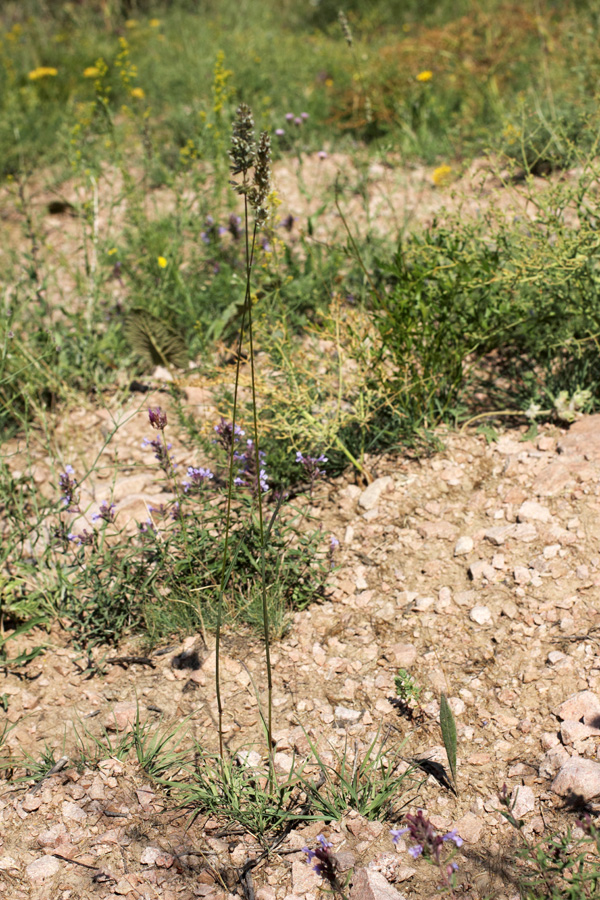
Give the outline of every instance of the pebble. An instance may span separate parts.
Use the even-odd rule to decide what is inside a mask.
[[[399,643],[392,645],[391,649],[394,654],[394,660],[396,665],[403,668],[408,668],[414,664],[417,658],[418,653],[417,649],[414,645],[407,643]]]
[[[473,550],[474,544],[472,537],[464,535],[459,538],[455,545],[454,550],[454,557],[467,555]]]
[[[570,757],[568,751],[561,745],[548,749],[542,760],[539,769],[539,775],[543,778],[549,778],[555,776],[560,769]]]
[[[600,700],[594,692],[588,690],[584,690],[572,695],[559,706],[554,712],[557,717],[564,720],[581,721],[588,725],[597,726],[600,722]]]
[[[518,820],[535,809],[535,796],[533,790],[530,786],[522,785],[515,787],[511,795],[512,813]]]
[[[474,622],[482,626],[492,623],[492,616],[488,607],[483,605],[479,605],[472,608],[469,614],[469,618]]]
[[[484,827],[484,823],[481,818],[468,811],[461,819],[456,822],[455,827],[459,834],[466,843],[477,843],[481,837]]]
[[[517,512],[517,518],[519,522],[526,522],[532,520],[547,523],[552,522],[552,515],[549,509],[536,501],[529,500],[522,503]]]
[[[139,714],[138,712],[139,708],[137,704],[133,702],[123,701],[117,703],[105,718],[103,723],[105,728],[109,731],[127,732],[132,731],[135,725]]]
[[[363,713],[359,710],[356,710],[341,706],[337,706],[334,712],[336,723],[339,727],[355,724],[359,721]]]
[[[576,757],[572,757],[562,765],[551,786],[553,792],[569,801],[569,803],[590,804],[595,800],[594,808],[598,808],[598,797],[600,797],[600,763],[593,760]]]
[[[51,856],[44,856],[35,860],[27,866],[25,872],[30,881],[35,882],[42,881],[52,877],[60,871],[60,864],[58,860]]]
[[[468,570],[470,578],[474,581],[477,581],[483,577],[489,581],[494,581],[496,574],[496,570],[490,564],[483,560],[478,560],[470,565]]]
[[[561,737],[563,744],[568,745],[584,740],[591,736],[596,736],[600,735],[600,728],[586,725],[582,722],[569,720],[568,719],[561,722]]]
[[[377,505],[382,494],[393,490],[394,486],[394,480],[389,476],[384,476],[373,481],[366,489],[362,491],[358,500],[358,505],[365,510],[371,510]]]
[[[405,897],[390,884],[382,874],[371,869],[361,868],[355,871],[351,890],[349,896],[350,900],[405,900]]]

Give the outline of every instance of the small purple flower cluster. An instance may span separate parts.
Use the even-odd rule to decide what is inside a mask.
[[[86,546],[93,545],[95,541],[95,532],[88,532],[85,528],[80,534],[72,533],[68,533],[68,540],[73,543],[77,544],[79,546]]]
[[[339,886],[336,871],[336,863],[335,858],[331,852],[332,844],[326,840],[323,835],[319,835],[316,839],[319,845],[316,850],[305,847],[302,852],[306,853],[307,857],[307,863],[311,864],[315,858],[317,861],[312,867],[315,872],[323,878],[334,888],[339,890]]]
[[[213,474],[209,469],[201,467],[188,467],[187,471],[187,475],[190,480],[183,483],[185,493],[190,493],[199,492],[206,483],[214,478]]]
[[[304,466],[307,476],[313,481],[316,477],[327,474],[324,469],[319,469],[319,465],[326,463],[329,459],[322,454],[317,457],[305,456],[299,450],[296,455],[296,462]]]
[[[288,112],[285,117],[285,118],[288,123],[298,127],[302,126],[309,117],[309,113],[303,112],[298,115],[292,112]],[[282,138],[285,134],[285,128],[277,128],[275,131],[275,135]]]
[[[218,243],[220,238],[229,233],[235,242],[239,241],[242,236],[242,221],[240,216],[231,212],[226,226],[215,223],[214,219],[210,214],[206,216],[205,223],[205,230],[200,233],[201,240],[207,245]]]
[[[109,504],[105,501],[100,506],[98,513],[92,515],[92,521],[103,521],[107,523],[112,523],[115,519],[115,509],[116,507],[114,503]]]
[[[215,442],[219,444],[228,452],[231,450],[232,444],[237,443],[241,438],[245,436],[245,433],[239,426],[227,421],[222,417],[220,423],[214,426],[214,430],[217,435]]]
[[[441,836],[430,821],[425,816],[420,808],[415,815],[407,814],[405,818],[408,827],[391,830],[392,839],[395,845],[403,835],[409,834],[414,844],[407,852],[415,859],[422,855],[431,860],[439,867],[443,877],[447,882],[458,869],[458,865],[451,860],[445,862],[442,856],[442,850],[447,842],[453,842],[458,849],[464,842],[455,829]]]
[[[168,422],[166,412],[159,407],[151,408],[148,411],[150,425],[157,430],[164,431],[165,428]]]
[[[256,455],[254,441],[251,439],[247,439],[246,448],[243,452],[234,452],[234,460],[239,465],[238,474],[234,479],[235,486],[250,486],[254,494],[257,493],[259,484],[261,492],[265,492],[269,489],[268,478],[264,465],[266,460],[266,454],[259,450],[259,467],[258,478],[256,471]]]
[[[63,494],[62,500],[67,512],[79,512],[78,501],[79,499],[77,493],[78,483],[74,477],[74,470],[71,465],[67,465],[64,472],[59,475],[59,487]]]
[[[154,455],[158,462],[160,467],[166,474],[170,476],[175,468],[176,464],[168,452],[172,447],[171,443],[166,443],[163,437],[159,436],[152,440],[144,437],[141,447],[146,448],[151,447],[154,451]]]

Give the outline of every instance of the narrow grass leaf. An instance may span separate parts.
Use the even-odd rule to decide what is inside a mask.
[[[442,692],[440,700],[440,724],[444,745],[447,755],[453,783],[455,790],[457,786],[456,771],[457,745],[457,735],[455,719],[445,694]]]

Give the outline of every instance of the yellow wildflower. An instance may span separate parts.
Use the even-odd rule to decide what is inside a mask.
[[[452,174],[452,168],[445,164],[443,164],[435,169],[432,174],[432,181],[437,186],[442,186],[448,183]]]
[[[152,28],[159,28],[161,24],[161,19],[160,21],[158,18],[154,18],[149,20],[149,26]]]
[[[108,250],[108,255],[111,256],[117,253],[117,248],[114,247]]]
[[[431,80],[433,76],[433,72],[429,70],[423,70],[416,76],[416,80],[420,82],[427,82]]]
[[[332,78],[327,78],[324,83],[326,87],[332,87],[334,82]]]
[[[132,29],[137,27],[138,23],[138,20],[134,19],[129,19],[125,22],[125,26],[129,29]]]
[[[131,90],[131,96],[137,99],[143,99],[145,98],[145,94],[144,90],[140,87],[136,87]]]
[[[84,70],[83,75],[86,78],[95,78],[101,75],[100,70],[97,66],[89,66]]]
[[[28,76],[30,80],[37,80],[41,79],[45,77],[56,76],[58,73],[57,69],[53,67],[47,67],[41,66],[29,72],[29,76]]]
[[[158,256],[157,260],[159,267],[163,269],[167,266],[168,262],[166,258],[162,256]]]

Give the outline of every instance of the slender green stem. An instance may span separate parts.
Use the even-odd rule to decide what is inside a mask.
[[[269,761],[272,757],[272,673],[270,653],[270,631],[265,572],[266,562],[266,554],[263,512],[262,490],[260,476],[260,460],[257,403],[255,376],[255,365],[253,335],[252,304],[251,298],[248,303],[248,326],[250,367],[251,371],[251,384],[253,415],[256,485],[259,519],[259,528],[261,551],[261,576],[262,608],[267,676],[268,707],[267,718],[267,736]],[[247,268],[247,282],[249,291],[251,268],[251,259]],[[253,249],[256,237],[256,224],[254,230],[252,243]]]
[[[219,749],[221,762],[223,762],[224,753],[223,742],[223,710],[220,686],[220,650],[222,615],[223,596],[224,592],[231,521],[231,508],[232,502],[235,432],[238,391],[246,310],[248,303],[248,284],[246,290],[246,301],[243,308],[238,345],[235,379],[231,442],[229,450],[228,471],[228,484],[226,514],[225,535],[217,610],[215,654],[215,665],[216,695],[218,716]]]

